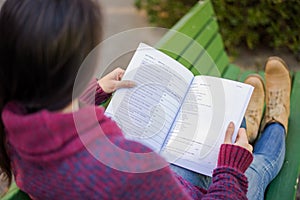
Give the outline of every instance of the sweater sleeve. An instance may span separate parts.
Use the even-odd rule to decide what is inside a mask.
[[[241,147],[234,145],[227,144],[223,144],[221,147],[218,160],[218,164],[217,168],[213,172],[212,184],[209,188],[206,195],[202,199],[233,199],[238,200],[247,199],[246,195],[248,186],[248,182],[246,177],[244,173],[251,163],[253,159],[253,157],[251,153],[245,149]]]
[[[80,101],[87,104],[98,105],[99,105],[105,101],[110,97],[111,97],[111,94],[109,94],[105,93],[98,83],[97,80],[98,79],[93,79],[89,84],[85,91],[83,92],[79,98]]]
[[[246,195],[248,184],[247,179],[244,174],[243,174],[250,164],[253,158],[252,154],[245,149],[234,145],[222,145],[221,150],[219,155],[218,166],[214,171],[212,184],[208,190],[206,191],[193,185],[181,177],[171,171],[170,168],[164,168],[153,172],[136,175],[134,175],[134,180],[130,180],[131,184],[127,184],[125,187],[127,192],[122,194],[123,198],[126,193],[135,199],[139,199],[146,196],[150,199],[207,199],[212,200],[217,199],[240,200],[247,199]],[[139,183],[143,181],[143,184]],[[139,184],[134,184],[136,182]]]

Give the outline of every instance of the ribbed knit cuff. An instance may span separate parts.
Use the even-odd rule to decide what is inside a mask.
[[[239,170],[243,173],[245,172],[251,163],[253,159],[253,155],[247,150],[243,148],[236,145],[228,144],[222,144],[221,147],[218,160],[218,167],[227,167],[234,168]]]
[[[98,79],[93,79],[89,84],[88,86],[81,96],[79,97],[80,101],[81,101],[88,104],[92,104],[99,105],[109,98],[112,95],[110,94],[105,93],[98,83],[97,80]]]
[[[112,93],[107,93],[103,91],[103,90],[98,83],[97,81],[96,95],[95,98],[95,104],[98,105],[99,105],[105,101],[112,96]]]

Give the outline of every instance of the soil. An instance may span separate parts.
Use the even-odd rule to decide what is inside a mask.
[[[290,70],[294,71],[296,70],[300,70],[300,53],[298,54],[294,54],[288,50],[286,49],[272,49],[265,47],[259,47],[258,49],[254,50],[250,50],[244,47],[240,47],[230,56],[231,60],[231,62],[242,68],[246,70],[249,69],[257,71],[262,70],[264,70],[264,66],[267,59],[271,56],[277,56],[282,58],[287,64]]]

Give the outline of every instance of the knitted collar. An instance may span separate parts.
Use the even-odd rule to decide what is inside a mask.
[[[51,112],[47,110],[42,110],[38,112],[30,114],[26,113],[26,111],[19,103],[11,102],[6,105],[3,111],[2,116],[7,136],[7,140],[10,147],[9,149],[13,149],[23,158],[27,160],[39,162],[42,161],[51,161],[65,157],[84,148],[84,146],[92,141],[97,137],[101,137],[101,134],[94,134],[99,127],[99,123],[104,123],[105,120],[110,126],[112,122],[105,117],[103,108],[99,108],[94,106],[87,106],[74,113],[69,113]]]

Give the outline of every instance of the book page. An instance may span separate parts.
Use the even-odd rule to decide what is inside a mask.
[[[217,165],[217,160],[220,147],[224,140],[226,129],[231,120],[235,125],[233,141],[235,141],[239,127],[241,123],[251,96],[253,90],[252,86],[242,83],[219,78],[204,76],[196,76],[194,80],[175,122],[162,153],[163,156],[170,162],[199,173],[211,176],[213,170]]]
[[[140,44],[129,65],[123,77],[123,80],[132,80],[136,82],[136,87],[128,89],[119,89],[114,95],[105,113],[108,116],[113,118],[122,130],[127,139],[134,140],[142,143],[153,149],[154,151],[159,152],[173,123],[193,78],[193,74],[179,63],[168,56],[157,50],[144,44]]]

